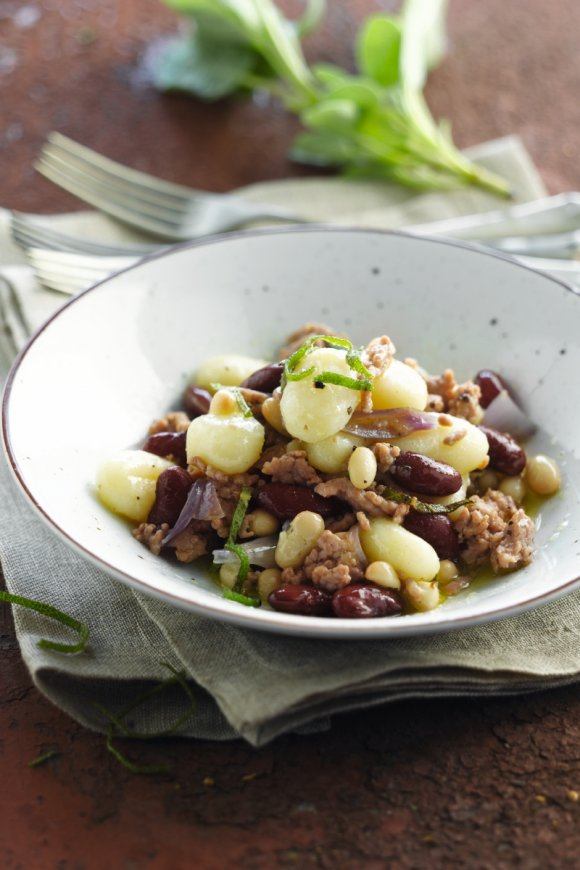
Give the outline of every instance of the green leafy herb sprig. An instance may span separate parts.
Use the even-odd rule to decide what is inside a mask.
[[[362,361],[361,355],[363,348],[358,349],[347,339],[335,336],[323,335],[311,335],[284,363],[284,368],[281,385],[282,391],[289,381],[300,381],[312,376],[315,384],[333,384],[343,386],[354,390],[367,391],[372,389],[372,374]],[[346,351],[346,360],[349,366],[359,377],[355,378],[329,371],[315,373],[315,366],[310,367],[301,371],[296,371],[297,367],[312,351],[320,340],[324,341],[328,346]]]
[[[318,26],[325,12],[325,0],[306,0],[306,11],[299,21],[287,20],[272,0],[163,0],[167,5],[189,17],[193,24],[186,35],[171,41],[161,53],[154,73],[159,89],[185,91],[207,100],[215,100],[237,92],[267,91],[298,115],[305,129],[295,140],[290,153],[294,160],[319,166],[338,168],[350,176],[389,179],[414,188],[444,190],[472,184],[503,197],[511,195],[507,181],[468,160],[454,145],[447,122],[436,123],[422,95],[428,73],[442,58],[445,47],[445,15],[448,0],[405,0],[400,16],[391,16],[380,13],[367,18],[360,29],[355,42],[356,74],[336,66],[322,63],[307,65],[300,40]]]

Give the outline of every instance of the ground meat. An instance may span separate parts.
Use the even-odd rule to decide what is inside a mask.
[[[471,565],[480,565],[489,560],[494,571],[511,570],[528,564],[532,559],[534,536],[534,524],[521,508],[516,505],[512,498],[496,490],[488,490],[483,497],[474,495],[469,503],[458,510],[453,521],[454,526],[459,535],[464,563]]]
[[[170,528],[168,524],[163,524],[160,526],[150,523],[141,523],[138,527],[134,529],[132,533],[136,540],[148,547],[151,552],[156,556],[160,554],[162,547],[162,542]]]
[[[386,473],[388,471],[395,460],[400,454],[400,448],[385,442],[380,442],[371,447],[377,461],[378,472],[382,474]]]
[[[368,517],[363,512],[359,511],[356,515],[356,519],[360,530],[364,531],[368,531],[370,528],[370,523]]]
[[[258,475],[247,473],[228,475],[210,465],[206,465],[200,457],[194,457],[188,467],[189,473],[195,477],[206,476],[214,482],[217,494],[224,512],[224,516],[211,520],[211,526],[221,538],[228,538],[230,524],[242,490],[245,487],[254,488],[258,481]]]
[[[288,442],[280,440],[278,443],[268,447],[263,451],[259,459],[253,468],[256,471],[262,471],[263,467],[274,459],[282,456],[286,454],[286,446]]]
[[[175,412],[169,412],[166,416],[155,421],[150,426],[148,431],[150,435],[162,432],[182,432],[187,431],[190,421],[188,415],[180,411]]]
[[[357,520],[353,512],[348,512],[340,517],[326,519],[325,528],[335,533],[346,531],[354,525]]]
[[[175,537],[171,543],[171,547],[174,548],[177,560],[184,563],[190,563],[209,552],[207,533],[200,532],[195,530],[195,525],[192,524],[180,534]]]
[[[314,486],[322,481],[320,476],[308,461],[306,452],[301,450],[294,450],[272,459],[263,464],[262,471],[265,475],[271,476],[274,482],[297,485]]]
[[[433,396],[439,396],[443,403],[443,407],[438,407],[437,411],[445,411],[457,417],[461,417],[476,425],[480,423],[483,418],[483,410],[480,405],[481,390],[472,380],[459,385],[456,381],[453,370],[447,368],[440,376],[428,377],[427,382],[430,400]]]
[[[371,340],[362,353],[362,360],[365,365],[371,372],[373,376],[377,376],[388,368],[392,360],[396,350],[394,345],[388,336],[382,335]]]
[[[445,411],[445,403],[442,397],[438,395],[434,394],[429,394],[428,396],[426,408],[427,411],[435,412],[439,413]]]
[[[285,360],[300,347],[309,336],[320,334],[321,335],[336,335],[336,332],[331,328],[323,324],[308,322],[288,336],[283,345],[280,349],[278,359]],[[319,341],[317,346],[324,346],[324,341]]]
[[[368,516],[374,517],[385,516],[392,517],[395,522],[401,523],[409,510],[409,506],[385,499],[379,493],[372,490],[359,490],[346,478],[335,478],[317,485],[315,491],[324,497],[337,497],[347,502],[356,511],[361,511]]]
[[[353,581],[362,579],[364,575],[364,568],[354,550],[353,544],[346,533],[336,534],[326,529],[320,536],[313,550],[309,553],[301,569],[285,569],[282,573],[282,582],[300,582],[305,579],[310,580],[313,584],[329,591],[334,591],[347,585]]]

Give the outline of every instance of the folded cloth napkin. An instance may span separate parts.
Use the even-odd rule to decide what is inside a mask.
[[[70,551],[33,515],[11,480],[4,461],[0,470],[0,557],[9,591],[48,602],[90,625],[90,648],[83,655],[69,656],[37,648],[38,638],[67,639],[66,631],[41,616],[17,607],[14,614],[21,651],[37,686],[51,700],[86,726],[103,731],[106,724],[96,704],[116,710],[128,703],[148,685],[167,676],[163,661],[186,672],[197,693],[197,708],[177,733],[198,738],[229,739],[240,736],[258,747],[286,731],[324,728],[334,713],[407,698],[518,693],[562,685],[577,679],[580,668],[580,594],[573,595],[527,614],[491,624],[432,637],[371,642],[313,641],[251,632],[192,615],[129,590]],[[243,192],[256,200],[292,206],[319,220],[384,227],[403,226],[497,207],[496,200],[476,190],[416,195],[396,187],[334,179],[304,179],[254,185]],[[10,243],[7,218],[0,215],[0,362],[5,364],[33,331],[63,300],[36,286],[19,252]],[[544,196],[544,189],[519,139],[511,138],[476,148],[472,155],[511,180],[517,202]],[[185,710],[189,700],[175,686],[132,714],[134,728],[154,735],[166,729]],[[86,212],[49,218],[68,232],[120,241],[136,237],[100,215]]]

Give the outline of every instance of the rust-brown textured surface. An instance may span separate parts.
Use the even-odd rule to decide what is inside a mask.
[[[147,868],[394,867],[544,868],[577,866],[580,843],[579,695],[574,688],[522,698],[473,701],[415,702],[338,718],[329,734],[285,738],[258,752],[240,743],[219,744],[172,741],[127,749],[142,761],[168,761],[176,770],[175,779],[131,776],[106,753],[102,738],[81,729],[37,694],[21,662],[6,610],[0,612],[0,866],[10,868]],[[176,18],[154,0],[1,0],[0,5],[0,204],[25,210],[52,211],[78,206],[74,200],[35,176],[30,165],[45,134],[54,127],[127,163],[182,182],[222,190],[254,180],[300,173],[284,156],[296,123],[275,106],[265,109],[245,101],[203,106],[183,97],[160,97],[150,87],[137,58],[153,37],[172,30]],[[435,111],[451,118],[460,145],[519,131],[553,192],[580,188],[577,144],[580,140],[580,4],[575,0],[455,0],[451,5],[451,54],[429,82],[428,96]],[[324,32],[308,43],[315,55],[349,64],[353,30],[364,13],[397,4],[367,0],[333,0]],[[34,770],[28,761],[50,748],[60,754]]]

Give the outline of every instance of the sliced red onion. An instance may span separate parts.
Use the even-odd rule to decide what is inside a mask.
[[[373,439],[392,438],[402,437],[415,431],[432,429],[437,426],[438,413],[426,412],[405,408],[396,408],[384,410],[374,410],[370,412],[356,411],[345,428],[346,432],[365,438]]]
[[[490,404],[485,411],[483,422],[485,426],[501,432],[506,432],[521,440],[534,434],[537,427],[515,402],[507,390],[503,390]]]
[[[366,567],[368,561],[361,544],[360,537],[360,532],[358,524],[354,524],[347,532],[347,537],[359,562],[362,567]]]
[[[214,482],[207,478],[198,478],[193,484],[189,492],[187,499],[175,524],[163,541],[164,546],[168,544],[186,529],[192,520],[200,520],[207,521],[225,516],[224,511],[220,502]]]
[[[250,564],[264,568],[271,568],[276,566],[274,556],[278,540],[278,536],[268,536],[255,539],[238,545],[244,549],[249,559]],[[236,554],[226,549],[213,550],[213,556],[214,564],[220,565],[225,564],[235,564],[240,562]]]

